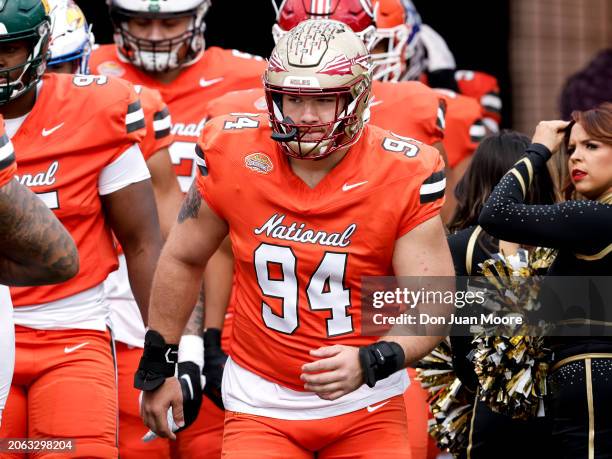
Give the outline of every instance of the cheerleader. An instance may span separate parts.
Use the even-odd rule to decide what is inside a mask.
[[[558,248],[558,255],[548,272],[548,276],[610,276],[612,272],[612,138],[612,103],[605,103],[598,108],[572,114],[573,121],[546,121],[539,124],[526,154],[504,177],[491,194],[479,218],[479,222],[486,232],[500,239],[528,245]],[[603,336],[558,336],[569,333],[569,329],[560,327],[550,343],[555,355],[549,378],[549,397],[546,414],[551,423],[552,433],[551,449],[557,447],[557,452],[549,457],[601,459],[612,457],[612,338]],[[546,163],[559,150],[566,151],[569,176],[566,196],[580,194],[585,200],[569,200],[555,205],[529,205],[524,202],[534,178],[546,172]],[[583,298],[593,306],[586,309],[586,316],[571,318],[565,310],[565,323],[582,324],[608,335],[612,330],[606,328],[606,314],[610,315],[611,304],[584,293]]]

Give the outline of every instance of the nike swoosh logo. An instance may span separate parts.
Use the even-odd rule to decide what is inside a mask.
[[[71,353],[89,344],[90,343],[86,342],[72,347],[65,346],[64,351],[66,354]]]
[[[47,129],[43,128],[42,132],[42,136],[45,137],[50,135],[57,130],[61,128],[64,124],[64,122],[62,122],[62,123],[50,129]]]
[[[179,378],[186,381],[190,394],[190,400],[193,400],[194,398],[194,390],[189,376],[185,374],[184,374]]]
[[[361,186],[369,182],[367,181],[362,181],[364,182],[360,182],[353,184],[349,184],[345,183],[342,187],[342,191],[344,191],[345,192],[357,187]]]
[[[199,82],[200,86],[204,88],[207,87],[211,86],[220,82],[224,79],[224,77],[221,77],[213,79],[209,80],[204,79],[206,78],[201,78]]]
[[[371,405],[366,407],[367,411],[370,413],[375,411],[389,403],[389,399],[388,401],[386,401],[377,405]]]

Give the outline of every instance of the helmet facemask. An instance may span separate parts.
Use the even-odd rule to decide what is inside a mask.
[[[351,86],[317,91],[285,88],[272,86],[266,83],[266,99],[269,109],[269,115],[274,133],[273,138],[281,143],[282,148],[287,155],[299,159],[308,159],[315,160],[324,158],[341,149],[350,147],[358,140],[363,124],[362,113],[359,108],[367,105],[367,100],[369,96],[369,83],[362,78]],[[283,96],[291,96],[303,98],[335,98],[334,117],[332,121],[317,123],[302,123],[292,119],[283,112]]]
[[[111,8],[111,15],[115,24],[115,41],[122,56],[135,66],[147,72],[162,73],[188,65],[196,60],[204,49],[204,37],[205,23],[203,19],[209,4],[205,2],[195,9],[173,13],[146,13],[118,8]],[[129,21],[136,18],[149,19],[164,19],[183,18],[190,17],[191,22],[185,32],[172,38],[154,40],[138,37],[129,31]]]
[[[372,55],[373,71],[373,79],[379,81],[399,81],[405,66],[404,61],[407,45],[406,45],[409,33],[406,25],[399,25],[389,29],[378,29],[376,33],[376,38],[374,43],[369,49],[373,51]]]
[[[5,104],[17,98],[34,86],[40,79],[44,73],[47,59],[50,34],[50,24],[48,18],[34,28],[20,33],[14,33],[4,37],[0,36],[0,45],[5,46],[11,43],[26,41],[30,50],[27,58],[23,63],[10,67],[0,69],[0,105]],[[20,71],[17,76],[12,76],[16,71]]]

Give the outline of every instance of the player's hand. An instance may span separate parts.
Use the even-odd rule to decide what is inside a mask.
[[[221,333],[220,329],[210,328],[205,330],[204,335],[204,367],[202,372],[206,379],[206,383],[204,387],[204,394],[209,397],[214,404],[222,410],[224,410],[221,390],[224,367],[228,357],[221,347]]]
[[[560,120],[554,120],[552,121],[541,121],[537,126],[533,137],[532,142],[541,144],[547,147],[551,152],[553,154],[557,152],[561,143],[563,140],[565,132],[565,128],[568,126],[569,122]]]
[[[140,408],[140,414],[146,426],[159,437],[165,438],[176,439],[174,432],[172,432],[167,420],[167,412],[170,406],[172,406],[174,421],[178,427],[185,427],[183,412],[183,400],[181,386],[176,376],[166,379],[158,389],[151,391],[144,391],[142,395],[142,400]]]
[[[355,390],[364,383],[363,372],[359,360],[359,348],[341,345],[334,345],[311,350],[310,355],[320,359],[302,366],[302,373],[300,377],[306,390],[314,392],[321,398],[327,400],[334,400]]]

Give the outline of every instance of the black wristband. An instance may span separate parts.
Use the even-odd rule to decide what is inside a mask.
[[[134,377],[134,388],[146,391],[151,391],[156,389],[163,384],[166,378],[174,376],[178,358],[178,344],[167,344],[161,334],[153,330],[148,330],[145,336],[144,350],[139,365],[138,369]]]
[[[405,354],[401,346],[397,343],[385,341],[379,341],[368,346],[359,348],[359,359],[364,375],[364,382],[370,387],[374,387],[376,382],[389,376],[404,367]]]
[[[216,328],[208,328],[204,330],[203,337],[204,349],[212,347],[221,347],[221,339],[222,333],[220,329]]]

